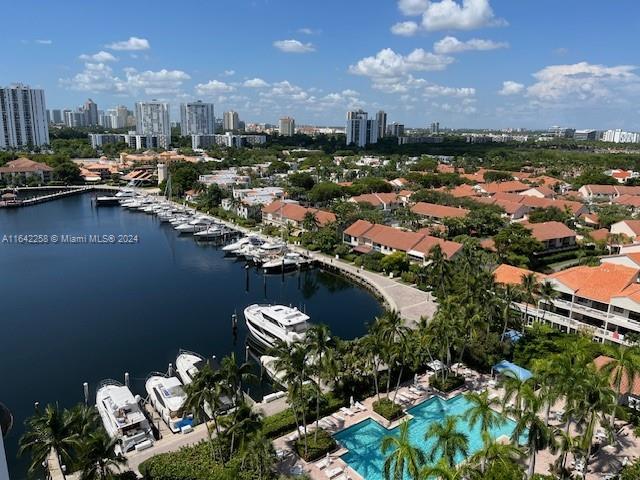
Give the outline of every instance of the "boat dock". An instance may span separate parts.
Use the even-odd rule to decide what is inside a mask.
[[[0,201],[0,208],[23,207],[34,205],[61,198],[82,193],[89,191],[94,190],[94,186],[80,186],[76,187],[18,187],[12,190],[17,192],[18,198],[14,198],[9,200]],[[33,197],[23,199],[19,199],[19,193],[30,192],[43,192],[43,194]]]

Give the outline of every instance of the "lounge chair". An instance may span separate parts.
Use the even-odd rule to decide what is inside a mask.
[[[335,413],[331,416],[334,418],[343,423],[346,421],[345,418],[340,415],[336,413]]]
[[[327,456],[322,459],[314,464],[315,466],[321,470],[322,470],[330,466],[332,461],[330,457]]]
[[[355,404],[356,408],[357,408],[361,411],[365,411],[367,410],[365,406],[360,402],[356,402]]]
[[[355,414],[353,411],[346,407],[341,407],[340,410],[343,413],[348,416],[354,416]]]
[[[327,476],[329,479],[333,479],[344,473],[344,472],[343,468],[339,467],[335,467],[335,468],[330,469],[325,472]]]
[[[423,391],[416,389],[418,388],[413,387],[409,387],[409,391],[415,395],[416,395],[419,397],[421,397],[424,393]]]

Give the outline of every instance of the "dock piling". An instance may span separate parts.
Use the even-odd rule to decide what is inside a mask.
[[[88,382],[84,382],[83,384],[84,396],[85,405],[88,405],[89,397],[89,386]]]
[[[130,379],[129,372],[125,372],[124,377],[125,386],[128,387],[130,387],[129,386]]]

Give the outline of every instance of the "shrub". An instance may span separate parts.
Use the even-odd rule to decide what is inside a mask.
[[[277,438],[296,429],[296,424],[294,412],[290,408],[271,416],[267,417],[263,421],[263,433],[269,438]],[[320,413],[321,417],[334,413],[341,407],[347,404],[341,399],[330,394],[326,394],[326,403],[321,404]],[[315,403],[308,417],[309,425],[312,424],[310,416],[315,420]]]
[[[401,406],[388,399],[385,398],[380,400],[373,403],[373,410],[380,415],[386,419],[392,421],[402,416],[404,413]]]
[[[446,393],[450,392],[460,387],[464,384],[465,380],[463,376],[450,375],[443,380],[442,377],[436,374],[430,377],[430,385],[437,390],[441,392]]]
[[[337,446],[336,442],[330,434],[324,430],[318,430],[317,436],[315,432],[308,432],[306,436],[307,442],[307,453],[305,456],[304,437],[298,439],[295,444],[295,449],[299,456],[308,462],[316,460],[335,450]]]
[[[407,282],[405,283],[413,284],[417,283],[419,279],[417,274],[413,272],[402,272],[401,277],[402,281]]]

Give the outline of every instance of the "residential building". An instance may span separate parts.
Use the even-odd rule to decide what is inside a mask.
[[[136,102],[136,133],[143,135],[162,135],[171,138],[171,127],[169,117],[169,104],[155,100],[144,102]]]
[[[626,132],[619,129],[609,130],[603,132],[602,141],[606,142],[619,143],[640,143],[640,133],[634,132]]]
[[[232,132],[240,130],[240,122],[238,113],[234,111],[228,111],[223,113],[223,132]]]
[[[279,120],[279,134],[282,136],[293,136],[295,133],[295,120],[290,117],[284,117]]]
[[[410,144],[423,143],[441,143],[444,141],[444,137],[440,136],[398,136],[398,145]]]
[[[359,147],[363,147],[368,144],[373,144],[378,142],[378,122],[374,119],[368,119],[368,114],[362,110],[358,110],[356,111],[351,111],[347,113],[346,133],[346,141],[347,145],[353,144]]]
[[[195,135],[210,135],[215,134],[215,126],[214,103],[205,103],[199,100],[197,102],[181,103],[181,122],[180,127],[182,136]]]
[[[85,126],[98,126],[98,107],[96,103],[92,99],[88,99],[83,106],[82,111],[85,117]]]
[[[317,228],[336,222],[336,216],[330,212],[313,208],[303,207],[296,202],[291,200],[277,200],[262,208],[262,223],[266,225],[272,225],[280,227],[289,225],[301,231],[305,231],[305,219],[308,213],[313,214]]]
[[[527,190],[519,192],[519,195],[529,196],[539,198],[554,198],[555,192],[549,188],[545,186],[536,186],[538,187],[533,187]]]
[[[232,197],[223,199],[221,204],[222,208],[228,211],[232,211],[238,216],[246,219],[250,219],[260,220],[262,207],[284,198],[285,194],[283,189],[279,187],[261,187],[263,188],[243,189],[233,189]]]
[[[514,181],[495,182],[485,183],[478,186],[479,190],[483,193],[489,194],[502,193],[516,193],[523,192],[530,189],[532,187],[519,181],[513,180]]]
[[[192,135],[192,148],[195,150],[200,150],[209,148],[215,146],[221,146],[237,148],[241,148],[253,145],[258,145],[266,143],[266,135],[244,135],[234,134],[229,131],[224,134],[202,135]]]
[[[539,300],[537,305],[527,306],[523,303],[515,303],[513,307],[523,314],[527,311],[526,325],[531,325],[537,321],[547,323],[564,332],[573,333],[586,333],[599,342],[625,343],[625,336],[631,333],[640,333],[640,260],[637,253],[603,258],[600,266],[577,266],[544,277],[540,280],[552,285],[557,294],[556,298]],[[505,283],[507,272],[515,267],[501,265],[494,273],[497,283]]]
[[[394,122],[388,126],[388,132],[390,136],[401,137],[403,137],[405,133],[405,129],[404,124],[396,123],[398,122]]]
[[[250,181],[250,176],[239,173],[238,169],[234,168],[231,168],[227,170],[219,170],[214,173],[199,176],[199,182],[207,186],[214,184],[217,184],[220,188],[231,189],[237,187],[244,187],[248,185]]]
[[[81,109],[74,111],[69,110],[65,111],[65,120],[64,122],[67,127],[72,128],[84,127],[88,125],[86,125],[86,115]]]
[[[40,147],[49,144],[49,135],[44,90],[31,88],[21,84],[17,84],[7,87],[0,87],[0,150],[36,147]]]
[[[612,185],[601,185],[597,184],[595,185],[592,184],[588,185],[584,185],[577,190],[581,196],[586,200],[607,199],[611,201],[623,195],[632,195],[636,196],[640,195],[640,186]]]
[[[622,220],[611,225],[610,229],[610,233],[613,234],[624,235],[629,238],[635,240],[640,234],[640,220]]]
[[[377,135],[378,139],[384,138],[386,134],[387,130],[387,113],[381,110],[377,112],[376,117],[377,124],[378,128],[378,133]]]
[[[616,169],[611,169],[613,170],[606,171],[605,174],[610,176],[618,181],[618,183],[623,184],[632,179],[638,178],[640,177],[640,173],[632,170]]]
[[[346,229],[343,234],[343,241],[352,247],[354,252],[365,254],[374,251],[387,255],[396,252],[404,252],[412,260],[424,264],[428,262],[431,250],[438,245],[447,259],[453,259],[462,248],[462,244],[445,240],[422,233],[403,230],[384,225],[374,224],[364,220],[358,220]]]
[[[411,207],[411,211],[423,218],[440,222],[446,218],[465,218],[470,212],[469,210],[462,208],[448,206],[424,202],[419,202]]]
[[[439,122],[432,122],[430,126],[430,130],[432,134],[436,134],[436,135],[440,133],[440,127]]]
[[[376,193],[364,194],[352,197],[348,201],[355,203],[366,203],[374,207],[384,211],[390,211],[395,209],[400,206],[402,202],[397,193],[392,192],[390,193]]]
[[[569,128],[557,126],[552,126],[554,127],[549,128],[548,133],[555,137],[562,138],[571,138],[573,137],[576,130],[572,128]]]
[[[575,130],[573,135],[573,139],[577,141],[594,141],[598,139],[598,131],[591,129],[587,129],[585,130]]]
[[[138,134],[134,132],[130,132],[127,134],[89,134],[89,138],[94,149],[100,148],[102,146],[108,144],[125,143],[131,148],[137,150],[142,150],[150,148],[168,149],[171,141],[171,137],[166,135]]]
[[[59,109],[55,109],[51,110],[48,110],[49,113],[48,118],[49,123],[58,124],[63,124],[64,120],[63,111]]]
[[[538,240],[543,245],[543,249],[540,253],[546,253],[573,248],[576,246],[576,232],[572,230],[561,222],[553,221],[538,223],[523,223],[524,226],[531,231],[532,236]]]
[[[23,184],[30,180],[34,180],[40,183],[48,183],[52,178],[53,168],[45,164],[36,162],[23,157],[16,160],[8,162],[0,168],[0,179],[8,184]]]

